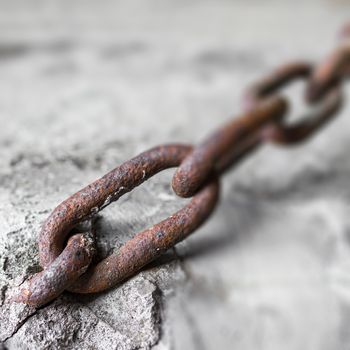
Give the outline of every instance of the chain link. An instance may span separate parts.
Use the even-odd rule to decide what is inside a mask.
[[[280,123],[273,123],[266,127],[263,132],[263,140],[278,144],[290,145],[304,141],[334,117],[342,105],[343,97],[339,83],[326,91],[323,101],[316,106],[308,100],[307,95],[305,98],[307,106],[312,107],[312,111],[300,121],[291,125],[287,125],[283,119]],[[248,110],[254,108],[265,98],[273,94],[277,93],[279,89],[284,87],[296,79],[309,79],[313,71],[313,67],[310,63],[299,61],[289,63],[277,68],[271,73],[264,78],[257,82],[249,88],[244,96],[243,102],[243,107]]]
[[[193,232],[211,215],[218,201],[219,193],[219,176],[259,147],[264,142],[289,145],[305,141],[335,116],[343,103],[342,83],[350,74],[350,24],[341,31],[341,44],[318,66],[302,61],[285,64],[251,86],[244,95],[242,115],[234,119],[213,133],[198,146],[176,144],[158,146],[131,159],[73,195],[59,205],[43,224],[39,237],[39,249],[40,263],[44,270],[29,278],[19,289],[13,300],[39,307],[54,299],[66,290],[78,293],[97,293],[119,284]],[[95,253],[94,230],[94,219],[99,211],[159,172],[171,167],[179,167],[175,173],[172,184],[174,190],[180,197],[194,197],[185,207],[156,225],[137,234],[117,251],[96,264],[92,263]],[[305,100],[306,104],[312,107],[311,113],[300,121],[291,125],[286,122],[286,115],[289,108],[287,98],[278,95],[278,90],[295,79],[306,79],[307,85]],[[90,219],[91,225],[90,232],[74,233],[77,224]]]

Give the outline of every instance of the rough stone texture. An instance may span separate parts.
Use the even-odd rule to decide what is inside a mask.
[[[40,224],[60,201],[129,157],[163,141],[196,142],[213,128],[239,111],[239,98],[245,86],[279,63],[302,57],[318,59],[334,45],[334,35],[350,11],[348,3],[339,1],[156,1],[25,1],[0,2],[0,229],[0,340],[4,349],[293,349],[349,349],[350,289],[350,167],[349,106],[344,110],[336,121],[309,143],[290,149],[266,146],[236,170],[224,178],[220,205],[211,220],[194,235],[157,262],[118,288],[96,296],[80,296],[66,293],[57,300],[38,310],[9,302],[10,290],[38,269],[37,236]],[[169,185],[172,171],[166,171],[104,210],[97,229],[99,251],[105,256],[139,230],[155,223],[181,207],[184,201],[175,197]],[[302,111],[299,84],[286,92],[293,98],[296,113]]]

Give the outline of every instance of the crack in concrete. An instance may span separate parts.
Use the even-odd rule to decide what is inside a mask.
[[[37,314],[38,310],[34,310],[33,313],[30,314],[22,320],[17,324],[14,330],[10,335],[3,339],[4,344],[5,343],[10,339],[16,335],[29,319],[30,319]]]

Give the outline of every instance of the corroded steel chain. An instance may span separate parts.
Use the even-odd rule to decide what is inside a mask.
[[[334,117],[341,106],[343,100],[341,88],[343,80],[350,76],[350,25],[342,31],[340,45],[320,64],[315,66],[306,62],[292,62],[278,68],[250,87],[244,96],[243,113],[213,133],[198,146],[175,144],[159,146],[147,151],[124,163],[107,174],[73,195],[59,205],[44,223],[39,236],[40,264],[44,269],[30,278],[22,285],[12,300],[33,305],[37,307],[49,302],[66,290],[78,293],[96,293],[112,287],[128,278],[197,229],[212,213],[217,203],[219,195],[219,178],[221,174],[265,142],[287,145],[292,145],[306,140]],[[92,220],[98,212],[160,171],[173,167],[178,167],[173,179],[172,186],[177,195],[184,197],[194,197],[185,207],[156,225],[137,234],[116,252],[96,264],[91,263],[95,253],[93,223],[90,232],[75,233],[77,224],[83,221]],[[314,108],[309,116],[294,124],[286,123],[285,116],[288,109],[288,101],[278,94],[278,90],[295,79],[306,79],[307,86],[305,101]]]

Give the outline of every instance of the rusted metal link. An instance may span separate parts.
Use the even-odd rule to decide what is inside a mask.
[[[65,290],[80,293],[96,293],[112,287],[128,278],[193,232],[211,215],[218,201],[219,191],[218,177],[231,166],[236,164],[266,141],[288,145],[306,140],[333,117],[342,105],[341,83],[343,79],[350,75],[350,24],[343,32],[341,45],[320,65],[315,69],[311,64],[301,61],[281,66],[269,75],[252,86],[244,96],[244,113],[213,133],[197,147],[178,144],[158,146],[131,159],[73,195],[56,207],[43,225],[39,237],[39,249],[40,263],[44,270],[33,276],[20,286],[18,293],[13,297],[13,301],[26,303],[37,307],[45,304],[52,300]],[[77,225],[86,220],[93,220],[98,212],[157,173],[171,167],[179,167],[175,173],[172,183],[174,191],[181,197],[193,197],[185,207],[161,222],[137,234],[117,251],[97,263],[91,263],[95,253],[93,225],[86,233],[74,233],[78,230]],[[312,104],[312,113],[297,123],[289,125],[285,119],[289,104],[284,97],[275,95],[280,88],[297,78],[307,79],[309,83],[307,94],[307,102]],[[325,99],[319,105],[313,106],[321,97]]]
[[[56,207],[50,216],[43,224],[39,237],[39,253],[41,266],[45,268],[55,260],[62,251],[64,246],[65,240],[72,228],[78,223],[95,215],[101,210],[112,202],[116,200],[157,173],[165,169],[178,166],[187,154],[192,150],[192,146],[174,145],[167,145],[154,148],[124,163],[94,182],[73,195]]]
[[[276,92],[287,84],[296,79],[309,77],[309,76],[312,71],[312,66],[310,63],[303,61],[297,61],[295,62],[287,63],[275,69],[270,73],[252,85],[248,88],[243,96],[243,109],[247,111],[252,109],[266,97],[271,96],[271,94]]]
[[[95,266],[93,266],[83,275],[79,279],[72,287],[68,288],[71,291],[81,293],[92,293],[99,292],[114,286],[134,274],[147,264],[158,257],[163,253],[185,238],[202,224],[209,216],[212,212],[218,200],[218,181],[214,178],[199,192],[192,199],[189,204],[168,218],[148,229],[138,234],[133,238],[124,244],[119,250],[108,257]]]
[[[322,61],[316,68],[310,78],[306,93],[306,97],[309,102],[316,102],[326,95],[328,91],[332,89],[335,85],[339,85],[340,81],[350,76],[350,23],[347,23],[341,30],[339,34],[340,43],[337,48]]]
[[[312,112],[305,116],[302,121],[289,125],[284,124],[280,125],[276,124],[271,124],[262,130],[262,138],[267,141],[282,145],[288,145],[297,144],[305,141],[312,136],[322,127],[324,127],[337,113],[340,109],[343,103],[343,96],[339,87],[335,87],[327,93],[323,102],[318,108],[314,107]]]
[[[341,92],[340,85],[335,85],[332,89],[328,90],[323,102],[318,106],[313,106],[312,110],[309,115],[303,118],[299,122],[289,125],[283,120],[279,122],[271,123],[262,130],[261,135],[263,140],[279,144],[290,145],[304,141],[317,131],[336,115],[341,106],[343,101],[343,97]],[[250,87],[246,92],[243,99],[243,103],[246,109],[252,109],[265,98],[275,93],[281,88],[290,83],[294,80],[300,78],[307,79],[313,71],[312,65],[306,62],[297,61],[280,66],[267,76]]]
[[[272,121],[277,121],[283,117],[288,107],[287,101],[279,97],[273,97],[266,100],[256,106],[256,108],[245,113],[241,116],[231,121],[208,137],[205,141],[195,148],[193,152],[186,158],[176,172],[173,178],[172,185],[175,192],[182,197],[190,197],[198,191],[212,173],[220,173],[222,169],[218,168],[218,164],[225,169],[228,165],[223,162],[222,159],[229,159],[228,155],[232,153],[241,143],[259,131],[263,126]]]
[[[81,275],[86,271],[92,260],[95,250],[93,237],[91,233],[76,234],[69,239],[65,248],[61,254],[45,269],[29,278],[20,288],[19,292],[13,297],[13,301],[22,302],[37,307],[47,303],[54,299],[58,296]]]
[[[349,76],[350,72],[350,42],[340,46],[323,61],[315,70],[310,79],[309,84],[307,91],[307,97],[310,102],[316,102],[320,100],[334,85],[339,83],[339,81]]]
[[[316,68],[310,78],[308,87],[306,92],[306,96],[309,102],[318,102],[334,85],[338,85],[340,81],[350,76],[350,23],[347,23],[342,29],[339,34],[340,43],[337,48],[322,61]]]
[[[85,271],[91,260],[81,252],[80,246],[70,244],[60,253],[66,237],[77,222],[96,214],[100,210],[160,171],[171,167],[178,166],[186,156],[192,150],[191,146],[177,144],[157,147],[145,152],[121,165],[90,185],[73,195],[57,207],[43,225],[39,241],[39,252],[41,260],[45,266],[45,270],[33,276],[20,291],[16,300],[37,306],[47,303],[66,289],[81,293],[89,293],[101,291],[115,285],[137,271],[190,234],[206,220],[213,210],[218,198],[218,183],[216,178],[208,179],[208,184],[181,210],[155,226],[138,234],[124,245],[119,250],[89,269],[83,278],[77,279]],[[78,271],[72,270],[72,266],[81,266]],[[80,256],[84,258],[84,264],[79,263]]]

